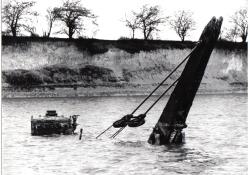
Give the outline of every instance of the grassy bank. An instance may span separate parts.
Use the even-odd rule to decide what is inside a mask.
[[[182,41],[160,40],[151,40],[133,39],[111,40],[87,39],[81,39],[83,38],[77,39],[57,38],[35,37],[20,37],[14,38],[10,36],[2,36],[2,46],[11,46],[16,45],[20,46],[24,49],[28,47],[33,43],[40,43],[51,42],[60,44],[61,42],[66,43],[69,45],[74,45],[81,51],[87,51],[88,53],[93,55],[107,52],[111,48],[117,48],[121,50],[125,51],[129,53],[137,53],[141,51],[152,51],[160,49],[190,49],[194,47],[196,42],[191,41],[187,41],[181,42]],[[243,43],[231,42],[223,40],[219,40],[214,48],[225,50],[247,50],[247,43]]]

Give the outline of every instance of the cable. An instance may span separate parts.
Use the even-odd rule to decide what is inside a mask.
[[[146,115],[153,107],[166,93],[173,87],[175,83],[179,81],[180,77],[172,83],[167,90],[165,90],[161,96],[152,104],[144,114]]]
[[[199,42],[197,42],[197,44],[185,58],[176,66],[174,70],[172,70],[168,76],[151,92],[141,103],[137,106],[131,114],[132,115],[149,99],[153,94],[167,79],[182,65],[190,56],[197,47]],[[144,113],[146,114],[162,97],[179,79],[179,78],[159,97],[156,102],[151,105],[151,107]],[[112,127],[114,125],[112,125],[110,126],[97,136],[96,139],[99,137]],[[123,130],[124,128],[120,131],[120,129],[113,135],[110,137],[113,138],[117,135],[116,133],[118,132],[118,134]]]
[[[184,62],[188,59],[195,49],[196,49],[197,45],[191,50],[191,51],[183,60],[183,61],[176,66],[174,70],[172,70],[168,76],[152,91],[137,107],[138,108],[135,108],[133,112],[130,114],[133,114],[145,103],[147,99],[151,97],[154,92],[170,77]]]
[[[161,95],[148,109],[144,114],[146,115],[153,107],[168,91],[174,86],[176,82],[178,82],[180,78],[179,78],[173,82]],[[114,138],[126,127],[123,127],[121,128],[110,137],[110,138]]]
[[[99,137],[112,127],[114,125],[112,125],[110,126],[97,136],[96,139]]]

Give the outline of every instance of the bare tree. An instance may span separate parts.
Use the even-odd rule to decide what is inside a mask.
[[[181,10],[181,11],[176,12],[174,16],[169,22],[170,25],[181,39],[182,43],[184,41],[186,36],[187,36],[189,31],[194,30],[195,22],[192,17],[193,13],[188,11]]]
[[[235,14],[231,17],[231,21],[230,21],[233,25],[232,29],[237,30],[237,34],[240,38],[241,36],[242,42],[246,42],[247,37],[248,33],[248,20],[247,9],[240,9],[240,10],[235,12]]]
[[[165,23],[167,18],[165,17],[160,17],[160,11],[159,6],[154,6],[148,7],[148,5],[144,5],[139,13],[135,13],[139,24],[139,28],[142,30],[144,37],[145,41],[146,40],[151,36],[152,38],[152,33],[155,31],[159,31],[158,26],[163,23]]]
[[[233,27],[229,29],[225,29],[226,31],[225,36],[224,36],[226,40],[233,41],[235,42],[237,38],[239,35],[239,31],[237,27],[237,26],[234,25]]]
[[[129,27],[127,28],[131,29],[132,33],[132,39],[136,38],[135,37],[135,30],[139,28],[140,26],[140,24],[135,12],[132,12],[132,14],[129,19],[125,16],[125,22],[124,20],[126,27]]]
[[[28,32],[29,34],[30,32],[30,36],[33,37],[39,37],[39,36],[36,32],[36,28],[28,25],[25,25],[24,28],[24,30]]]
[[[50,37],[51,32],[53,25],[53,24],[55,21],[57,17],[57,15],[53,9],[52,8],[48,8],[46,12],[47,12],[46,16],[45,16],[48,23],[48,31],[44,33],[45,38],[46,37]]]
[[[35,3],[34,1],[26,2],[19,2],[15,0],[10,0],[2,9],[2,22],[6,24],[7,26],[7,31],[8,33],[12,33],[13,36],[16,37],[18,32],[20,32],[21,29],[28,30],[35,30],[29,25],[28,24],[32,21],[32,17],[36,16],[39,14],[36,12],[31,10],[31,8]]]
[[[80,33],[83,28],[83,24],[82,22],[84,17],[87,18],[91,18],[93,19],[97,17],[92,13],[92,12],[81,5],[80,0],[67,0],[63,3],[62,7],[56,8],[54,8],[54,13],[56,14],[56,18],[61,21],[66,25],[66,30],[64,27],[61,32],[67,34],[69,38],[72,38],[75,33],[75,32]]]

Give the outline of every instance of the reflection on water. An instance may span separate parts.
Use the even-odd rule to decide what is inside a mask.
[[[247,174],[247,94],[236,94],[234,95],[201,95],[197,96],[190,111],[187,121],[188,126],[185,130],[186,134],[186,143],[179,146],[152,146],[147,143],[148,138],[163,109],[168,97],[166,97],[148,113],[145,124],[138,128],[127,128],[113,140],[108,138],[117,130],[113,128],[96,141],[95,137],[115,120],[132,111],[135,107],[145,97],[104,97],[82,98],[60,98],[4,99],[2,102],[2,113],[3,169],[3,174],[9,175],[20,174],[30,175],[50,174],[54,175],[69,174],[168,174]],[[68,116],[74,114],[79,114],[78,122],[80,125],[77,129],[83,128],[83,139],[78,141],[78,135],[45,137],[37,136],[31,136],[30,131],[30,116],[43,114],[49,109],[56,109],[59,115],[63,115]],[[144,107],[138,113],[142,113],[153,102],[154,98]]]

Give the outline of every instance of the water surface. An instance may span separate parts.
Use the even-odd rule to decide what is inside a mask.
[[[31,175],[40,175],[45,174],[50,175],[107,174],[136,174],[140,175],[149,174],[207,174],[211,175],[218,174],[247,174],[247,94],[232,94],[230,95],[198,95],[195,99],[187,120],[188,127],[185,129],[186,137],[186,144],[179,146],[153,146],[148,144],[147,140],[165,105],[168,98],[167,96],[162,100],[148,113],[145,124],[138,128],[127,128],[113,140],[108,138],[117,130],[112,129],[96,141],[95,137],[115,120],[131,112],[145,97],[104,97],[82,98],[42,98],[20,99],[2,99],[2,166],[4,175],[14,175],[18,174]],[[37,136],[31,136],[30,125],[30,119],[31,115],[37,116],[44,113],[49,109],[56,109],[58,113],[67,116],[74,114],[80,114],[78,121],[79,125],[76,131],[83,127],[83,139],[78,141],[78,135],[45,137]],[[153,97],[138,113],[142,113],[157,97]]]

